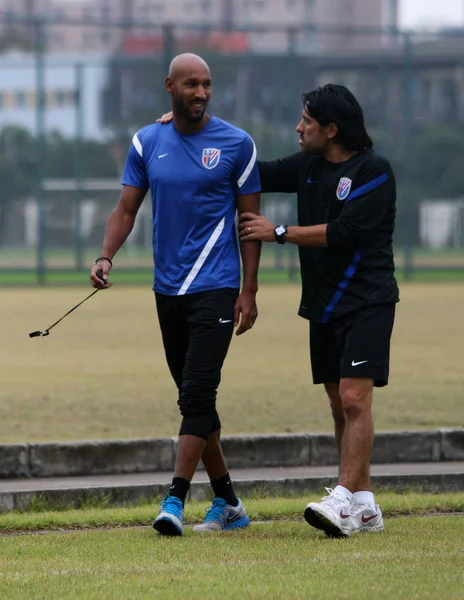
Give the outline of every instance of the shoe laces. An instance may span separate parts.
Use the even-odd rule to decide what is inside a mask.
[[[212,505],[207,509],[204,522],[219,521],[221,524],[225,522],[226,518],[225,513],[226,501],[222,498],[214,498]]]
[[[348,500],[342,497],[337,494],[334,494],[334,489],[325,487],[325,488],[328,493],[328,495],[322,498],[321,502],[329,506],[334,509],[340,508],[342,506],[348,503],[349,504]]]
[[[183,506],[182,501],[178,498],[174,496],[167,496],[165,500],[161,502],[161,506],[164,511],[168,512],[173,513],[177,516],[181,516],[183,511]]]

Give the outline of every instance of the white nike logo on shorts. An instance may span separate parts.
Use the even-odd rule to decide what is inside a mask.
[[[232,320],[224,320],[221,318],[220,317],[219,322],[220,324],[224,324],[232,322]]]
[[[158,156],[158,160],[159,159],[166,157],[169,153],[164,153],[166,154],[162,154]]]
[[[361,362],[356,362],[353,360],[351,364],[351,366],[355,367],[357,366],[368,362],[368,360],[360,361]]]

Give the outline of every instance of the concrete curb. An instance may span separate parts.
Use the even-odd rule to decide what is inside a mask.
[[[173,470],[178,438],[157,438],[151,439],[69,442],[59,443],[14,444],[0,446],[0,479],[22,477],[41,477],[119,474]],[[337,464],[338,459],[334,436],[330,434],[272,434],[262,435],[228,436],[223,438],[223,447],[229,468],[243,468],[284,466],[316,466]],[[464,461],[464,428],[418,431],[380,432],[376,434],[372,458],[372,464],[419,462]]]
[[[0,494],[0,513],[29,510],[38,504],[45,504],[56,509],[71,508],[81,508],[89,505],[102,504],[106,506],[128,506],[143,502],[155,502],[166,494],[168,485],[156,484],[144,485],[120,485],[96,487],[89,487],[5,492]],[[321,494],[324,488],[336,486],[336,477],[314,477],[309,477],[254,480],[243,480],[234,482],[234,487],[238,495],[243,498],[252,496],[269,497],[275,496],[290,497]],[[400,491],[419,490],[424,493],[441,492],[455,492],[463,490],[464,472],[462,473],[443,473],[400,475],[376,475],[372,477],[372,485],[377,492],[381,490]],[[197,500],[211,500],[211,487],[206,481],[193,482],[190,491],[190,498]]]

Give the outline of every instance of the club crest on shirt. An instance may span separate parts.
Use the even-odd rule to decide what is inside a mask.
[[[346,200],[350,192],[352,184],[352,180],[346,177],[342,177],[339,182],[336,194],[337,198],[341,201],[342,201]]]
[[[218,166],[219,162],[220,162],[221,150],[213,148],[204,148],[202,154],[202,160],[203,166],[207,169],[211,170]]]

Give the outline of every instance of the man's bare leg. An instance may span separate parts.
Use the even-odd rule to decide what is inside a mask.
[[[220,442],[221,429],[211,434],[206,445],[201,458],[208,475],[211,481],[214,481],[223,477],[228,473]]]
[[[326,383],[324,386],[329,398],[334,424],[334,432],[339,455],[340,458],[342,441],[345,428],[345,416],[342,405],[339,389],[339,383]]]
[[[344,422],[339,411],[340,406],[336,392],[332,385],[326,386],[331,402],[335,423],[337,443],[341,435],[340,454],[339,479],[338,484],[331,494],[318,502],[309,502],[304,514],[306,520],[310,525],[323,530],[330,536],[349,535],[360,528],[353,529],[351,505],[354,493],[359,492],[370,493],[370,459],[373,441],[373,423],[371,414],[373,381],[369,379],[350,379],[346,378],[341,380],[339,388],[339,394],[344,417]],[[377,514],[369,515],[370,518],[378,518]]]
[[[178,477],[186,480],[190,483],[207,444],[206,440],[197,436],[189,435],[180,435],[178,441],[178,445],[174,475],[174,477]]]
[[[373,381],[369,379],[345,378],[340,381],[340,394],[345,420],[345,424],[341,447],[339,484],[353,493],[359,491],[370,491],[370,460],[374,436],[372,409]]]

